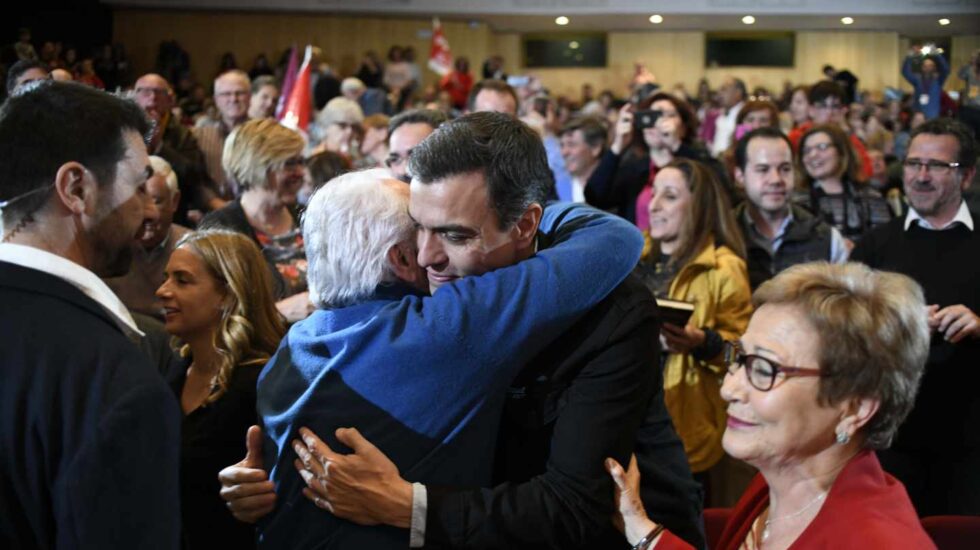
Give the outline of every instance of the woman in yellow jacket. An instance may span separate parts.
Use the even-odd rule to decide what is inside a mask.
[[[722,355],[723,341],[738,339],[747,326],[751,312],[751,293],[745,261],[745,245],[727,197],[712,171],[696,161],[678,159],[659,171],[654,180],[654,195],[649,204],[650,224],[647,246],[638,270],[656,297],[694,303],[694,311],[685,327],[664,323],[661,332],[664,360],[665,401],[686,451],[691,469],[704,484],[729,486],[728,480],[703,473],[718,464],[724,454],[720,443],[727,419],[726,406],[719,393],[725,370]],[[722,465],[721,478],[730,477]]]

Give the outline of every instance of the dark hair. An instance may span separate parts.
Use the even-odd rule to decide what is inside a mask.
[[[432,129],[437,129],[449,119],[442,111],[430,109],[415,109],[402,112],[391,119],[388,126],[388,141],[397,128],[405,124],[410,124],[421,123],[429,125]]]
[[[661,170],[672,168],[680,171],[691,194],[691,198],[682,221],[678,248],[672,255],[670,262],[679,268],[689,264],[712,240],[716,246],[725,246],[742,259],[746,259],[746,248],[742,234],[725,191],[715,172],[703,163],[691,159],[676,158]],[[652,250],[659,251],[659,246],[654,246]]]
[[[513,87],[502,80],[492,79],[483,79],[475,84],[472,88],[468,97],[466,105],[468,111],[473,112],[476,98],[479,93],[484,90],[488,90],[500,93],[509,94],[514,100],[515,104],[515,108],[519,108],[520,102],[517,94]]]
[[[845,93],[842,87],[836,82],[824,80],[816,83],[808,90],[808,102],[812,105],[823,102],[829,98],[838,98],[842,105],[846,105],[847,102]]]
[[[39,61],[33,60],[19,60],[11,66],[7,75],[6,84],[6,90],[8,95],[13,95],[17,80],[27,71],[33,69],[43,69],[45,73],[49,73],[48,69],[44,64]]]
[[[643,100],[636,106],[636,110],[650,109],[653,103],[659,101],[664,100],[670,102],[674,107],[681,119],[684,129],[684,134],[681,140],[684,145],[692,145],[696,140],[698,135],[699,121],[694,111],[687,102],[671,94],[664,92],[657,92]],[[643,137],[643,132],[634,127],[634,134],[633,143],[639,145],[645,151],[647,147]]]
[[[776,139],[780,139],[784,141],[792,153],[793,149],[792,144],[788,137],[778,128],[770,127],[760,127],[749,132],[742,137],[737,143],[735,149],[735,163],[738,168],[745,170],[747,162],[747,149],[750,141],[757,138]]]
[[[429,184],[455,175],[482,172],[485,178],[491,206],[497,214],[501,229],[509,228],[533,202],[544,205],[554,186],[553,175],[548,165],[546,153],[539,135],[522,122],[506,114],[493,112],[479,112],[470,114],[443,125],[416,148],[410,158],[410,171],[418,182]]]
[[[861,162],[848,135],[838,126],[833,124],[811,126],[801,137],[798,143],[797,158],[797,168],[802,177],[804,185],[808,188],[812,185],[813,179],[809,174],[804,165],[804,150],[806,142],[813,135],[822,133],[827,135],[838,154],[839,164],[835,176],[840,177],[844,182],[856,183],[861,176]]]
[[[949,135],[955,137],[959,146],[957,160],[961,168],[971,168],[976,165],[977,155],[977,141],[970,128],[958,120],[946,117],[929,120],[923,123],[911,132],[909,144],[920,134],[939,135]]]
[[[8,99],[0,110],[0,201],[9,200],[33,191],[37,192],[9,204],[3,211],[6,226],[12,218],[25,218],[38,209],[48,200],[58,170],[64,163],[74,161],[83,164],[95,177],[99,185],[109,185],[115,180],[117,164],[126,154],[125,131],[133,131],[145,137],[150,127],[146,115],[136,103],[78,83],[46,81],[28,92]]]
[[[833,66],[831,65],[827,64],[822,67],[822,71],[821,72],[825,74],[828,70],[834,72],[836,72]]]
[[[736,117],[736,125],[742,124],[750,113],[760,111],[768,111],[770,118],[770,126],[779,128],[779,110],[777,105],[770,100],[757,99],[746,101]]]
[[[251,81],[251,94],[253,95],[259,92],[264,86],[272,86],[278,89],[279,87],[277,80],[272,75],[261,75]]]
[[[559,136],[576,131],[581,131],[585,142],[590,147],[601,146],[605,146],[608,134],[607,125],[604,119],[596,116],[581,116],[570,120],[559,130]]]
[[[313,188],[317,189],[324,184],[336,177],[350,171],[352,167],[351,163],[347,156],[342,154],[330,151],[323,151],[309,158],[307,162],[307,166],[312,182]]]

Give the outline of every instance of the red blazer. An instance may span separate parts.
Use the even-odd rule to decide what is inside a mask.
[[[902,484],[882,469],[874,453],[870,451],[862,451],[847,464],[833,484],[819,513],[790,548],[795,549],[827,548],[838,549],[900,548],[915,549],[936,549],[935,545],[925,532]],[[716,546],[715,550],[738,550],[751,528],[753,522],[768,506],[769,488],[761,475],[756,476],[737,504]],[[689,549],[693,547],[666,531],[655,550]]]

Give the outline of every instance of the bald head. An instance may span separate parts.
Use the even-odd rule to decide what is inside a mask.
[[[134,88],[136,102],[149,116],[158,121],[172,108],[173,103],[172,90],[166,79],[156,73],[148,73],[137,79]]]
[[[52,80],[59,81],[73,81],[73,76],[68,70],[57,68],[52,70],[50,74]]]

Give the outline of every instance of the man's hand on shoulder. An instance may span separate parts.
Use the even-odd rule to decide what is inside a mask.
[[[247,453],[245,458],[240,462],[221,470],[218,475],[221,486],[220,495],[235,518],[246,523],[254,523],[274,510],[276,499],[274,485],[263,468],[262,458],[261,429],[257,426],[251,426],[247,433]]]
[[[347,455],[338,454],[307,428],[300,428],[300,434],[304,441],[293,440],[293,447],[300,459],[294,463],[308,487],[302,493],[317,506],[328,511],[341,518],[363,525],[385,524],[409,529],[411,522],[413,495],[412,484],[401,478],[396,465],[376,447],[367,440],[355,428],[340,428],[335,433],[337,440],[355,451]]]

